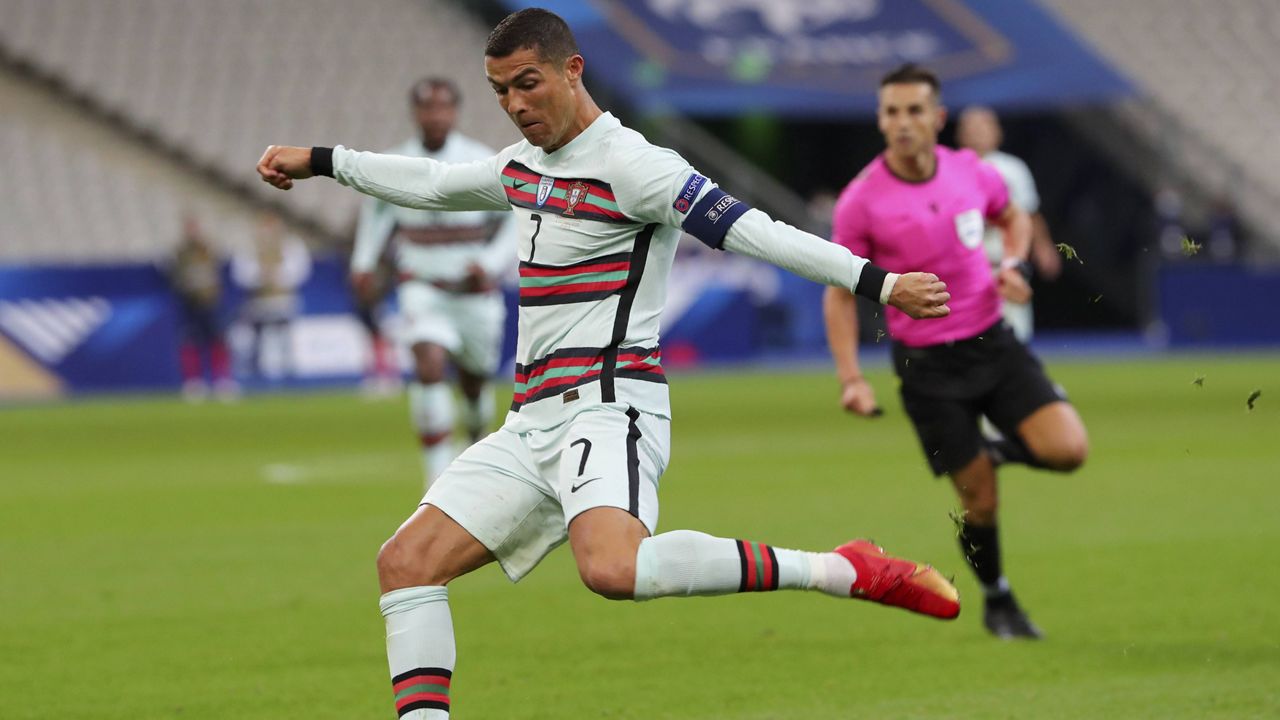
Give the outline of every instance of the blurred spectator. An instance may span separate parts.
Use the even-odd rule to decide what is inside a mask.
[[[218,316],[219,305],[223,294],[220,260],[204,236],[196,216],[184,215],[182,237],[166,269],[169,281],[180,303],[181,319],[179,358],[183,381],[182,393],[189,400],[200,400],[208,395],[210,379],[215,391],[225,399],[238,395],[238,386],[231,376],[228,351]],[[204,371],[202,356],[207,357],[208,375]]]
[[[1207,248],[1209,257],[1216,262],[1234,262],[1244,259],[1244,248],[1239,229],[1239,224],[1235,210],[1229,198],[1220,195],[1213,203],[1208,221]]]
[[[245,289],[247,296],[241,314],[252,330],[252,341],[249,356],[253,375],[257,378],[291,376],[295,373],[296,364],[292,348],[291,324],[301,308],[300,288],[310,274],[311,260],[305,244],[297,237],[287,233],[280,216],[264,211],[255,229],[255,244],[236,253],[232,262],[232,276],[237,285]]]
[[[1025,163],[1019,158],[999,150],[1004,135],[995,112],[986,107],[972,106],[964,110],[959,117],[957,127],[957,141],[961,146],[972,150],[997,169],[1005,183],[1012,202],[1030,215],[1032,224],[1031,248],[1028,258],[1038,277],[1050,281],[1056,279],[1061,271],[1061,258],[1052,241],[1047,224],[1039,211],[1040,199],[1033,176]],[[1004,302],[1004,316],[1020,340],[1028,343],[1033,332],[1033,316],[1030,302],[1014,302],[1006,298]],[[1004,239],[999,227],[986,227],[983,243],[994,272],[998,272],[1004,259]]]
[[[1165,185],[1158,190],[1154,198],[1158,243],[1162,258],[1178,260],[1184,257],[1183,240],[1187,235],[1183,220],[1183,202],[1180,194],[1173,186]]]

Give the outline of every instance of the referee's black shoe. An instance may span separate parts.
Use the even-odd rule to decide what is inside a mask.
[[[1041,631],[1031,622],[1010,592],[1006,592],[986,598],[984,614],[984,624],[990,633],[1001,639],[1039,639],[1043,637]]]

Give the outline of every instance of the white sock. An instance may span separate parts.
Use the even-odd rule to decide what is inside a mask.
[[[494,419],[494,391],[492,383],[485,383],[481,388],[478,398],[474,401],[465,397],[462,409],[464,427],[472,438],[480,438],[487,434],[492,426]]]
[[[386,622],[387,653],[396,707],[402,720],[446,720],[449,716],[451,678],[456,660],[455,642],[446,588],[442,586],[420,586],[391,591],[381,596],[379,605]]]
[[[411,420],[418,434],[422,448],[425,480],[428,487],[446,469],[457,454],[452,440],[452,433],[455,423],[455,413],[452,389],[443,382],[427,384],[412,382],[408,391]]]
[[[777,548],[761,543],[720,538],[696,531],[680,530],[661,534],[642,540],[637,554],[635,600],[643,600],[668,596],[704,596],[743,592],[788,589],[816,590],[840,597],[848,597],[857,573],[848,561],[832,552],[817,553]]]

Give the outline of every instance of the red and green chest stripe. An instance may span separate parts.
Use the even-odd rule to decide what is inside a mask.
[[[569,265],[558,266],[526,262],[521,262],[519,268],[519,304],[523,306],[552,305],[600,300],[620,292],[626,285],[631,266],[631,253],[618,253],[589,259]]]
[[[560,178],[541,174],[512,159],[503,169],[501,179],[508,200],[513,206],[553,213],[568,217],[618,224],[632,224],[636,222],[623,214],[619,209],[616,198],[609,183],[600,180],[581,178]]]
[[[518,410],[523,404],[559,395],[570,389],[595,381],[603,374],[611,352],[604,348],[564,348],[528,365],[516,365],[512,410]],[[613,365],[614,377],[666,383],[661,364],[661,353],[658,348],[624,347],[617,350]]]

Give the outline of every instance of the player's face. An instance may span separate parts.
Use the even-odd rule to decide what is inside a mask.
[[[548,152],[554,151],[564,144],[564,138],[575,116],[576,97],[573,90],[573,81],[581,74],[582,56],[574,55],[561,67],[541,58],[536,50],[525,48],[502,58],[485,57],[486,75],[502,108],[516,125],[526,140]]]
[[[414,118],[419,127],[425,144],[436,149],[442,145],[456,123],[457,117],[457,106],[451,94],[446,88],[438,87],[432,89],[429,95],[420,98],[413,106]]]
[[[889,152],[902,157],[912,157],[932,149],[945,120],[945,113],[928,82],[889,84],[879,90],[878,120],[879,128],[884,136]]]
[[[961,114],[957,127],[957,140],[961,146],[971,149],[981,155],[985,155],[996,150],[999,146],[1001,141],[1001,131],[996,117],[991,111],[983,109],[970,109]]]

